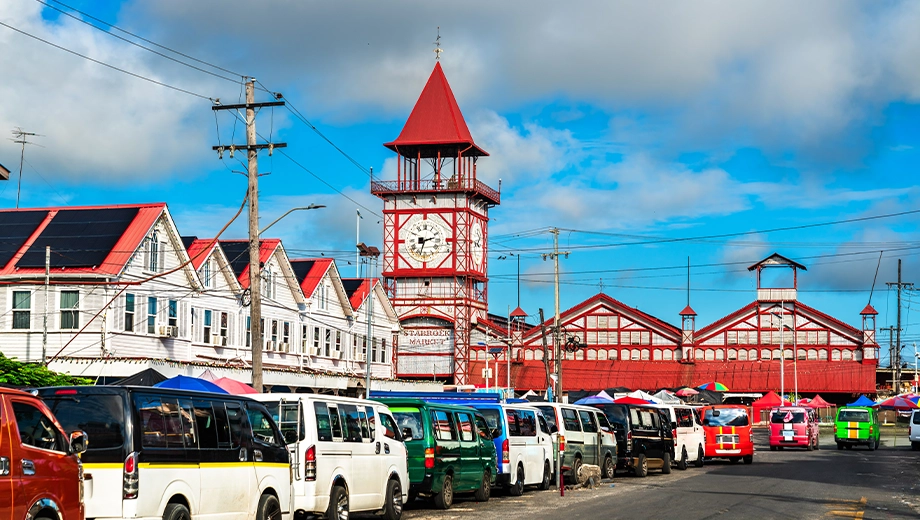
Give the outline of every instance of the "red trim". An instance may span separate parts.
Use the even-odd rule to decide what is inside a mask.
[[[306,299],[310,299],[313,293],[326,274],[333,262],[333,259],[323,258],[315,258],[311,259],[290,259],[292,266],[296,263],[307,261],[315,262],[303,280],[298,281]]]
[[[201,267],[205,260],[209,258],[217,244],[212,237],[211,239],[198,239],[192,242],[188,247],[187,252],[192,261],[192,265],[196,271]],[[210,249],[207,247],[210,245]]]

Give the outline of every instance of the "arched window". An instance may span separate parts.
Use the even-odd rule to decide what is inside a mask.
[[[772,359],[777,360],[781,359],[780,350],[778,349],[774,349],[772,352]]]
[[[611,349],[608,351],[609,359],[612,360],[617,360],[618,358],[618,351],[615,349]]]
[[[587,351],[586,359],[589,360],[596,360],[597,358],[597,352],[592,349]]]
[[[534,360],[538,360],[542,361],[543,359],[543,351],[538,349],[533,351],[533,356]]]
[[[630,359],[633,360],[640,360],[641,352],[639,349],[632,349],[630,355]]]
[[[738,351],[734,349],[728,349],[728,360],[737,360],[738,358]]]
[[[771,351],[768,349],[763,349],[761,353],[761,359],[764,360],[770,360],[771,358]]]
[[[653,352],[653,360],[656,361],[661,361],[662,359],[662,354],[661,350],[657,349],[656,348]]]
[[[725,355],[725,351],[722,349],[716,349],[715,352],[715,359],[718,360],[724,360]]]
[[[789,360],[793,360],[794,359],[793,354],[793,350],[790,348],[786,349],[785,348],[784,355],[785,359]]]
[[[741,361],[747,361],[748,357],[748,351],[745,349],[740,349],[738,352],[738,360]],[[731,352],[730,354],[729,353],[731,359]]]
[[[807,359],[810,360],[817,360],[817,351],[813,349],[809,349],[807,352]]]
[[[757,360],[757,349],[750,349],[749,352],[749,360]]]
[[[827,361],[828,357],[828,354],[826,349],[822,349],[818,351],[818,359],[823,361]]]
[[[672,361],[674,358],[674,351],[667,349],[663,351],[663,360],[668,361]]]
[[[530,349],[526,349],[524,353],[524,357],[525,361],[528,360],[533,360],[534,358],[534,351]]]
[[[714,360],[715,358],[715,354],[713,350],[709,349],[705,350],[705,360],[710,361]]]
[[[575,353],[575,359],[578,360],[584,360],[585,353],[584,350],[578,349]]]
[[[800,360],[805,360],[807,355],[807,353],[805,349],[797,349],[797,358]]]
[[[697,348],[694,355],[696,360],[703,360],[704,358],[705,353],[703,349]]]
[[[862,361],[863,357],[863,352],[860,350],[856,350],[853,355],[854,362],[855,361]]]
[[[650,358],[650,353],[649,349],[642,349],[640,354],[641,356],[641,360],[649,360]]]
[[[605,349],[599,349],[597,352],[597,359],[600,360],[606,360],[607,358],[607,350]]]
[[[836,350],[832,350],[831,355],[831,360],[834,361],[840,361],[841,359],[841,355],[840,351],[835,349]]]
[[[631,356],[630,352],[632,352],[628,349],[623,349],[620,354],[620,359],[625,361],[626,360],[630,360]]]
[[[842,361],[852,361],[852,351],[848,350],[843,350],[842,353]]]

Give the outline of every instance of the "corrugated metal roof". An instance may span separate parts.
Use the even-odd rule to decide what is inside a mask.
[[[249,241],[244,239],[238,240],[221,240],[219,243],[224,250],[242,288],[245,289],[249,287],[249,252],[248,247]],[[269,261],[272,255],[281,243],[280,239],[262,239],[260,242],[260,255],[259,262],[263,265]]]
[[[317,258],[313,259],[294,259],[290,260],[293,269],[304,295],[307,299],[311,298],[314,291],[321,281],[332,264],[334,260],[326,258]]]

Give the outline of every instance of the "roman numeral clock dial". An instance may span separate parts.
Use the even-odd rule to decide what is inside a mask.
[[[405,245],[407,254],[414,259],[421,262],[439,264],[450,254],[451,246],[447,240],[448,232],[441,224],[429,219],[422,219],[412,223],[406,231]]]

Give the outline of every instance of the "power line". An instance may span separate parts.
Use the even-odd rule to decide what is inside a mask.
[[[215,99],[189,90],[178,87],[132,72],[93,58],[57,44],[17,28],[4,22],[0,21],[0,26],[3,26],[18,33],[36,40],[63,51],[127,75],[179,92],[196,97],[214,102]]]

